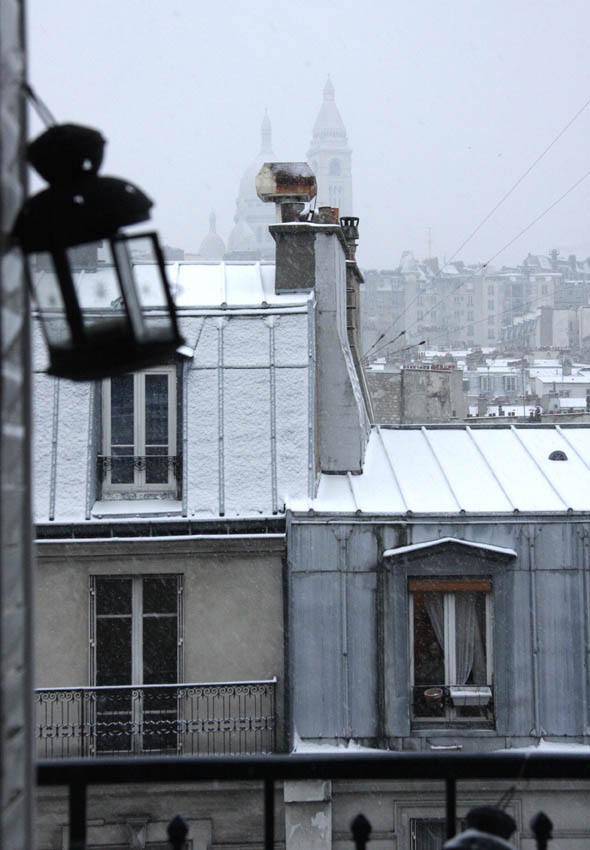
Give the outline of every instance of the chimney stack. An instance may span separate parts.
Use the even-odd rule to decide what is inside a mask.
[[[330,473],[361,472],[370,428],[370,421],[363,391],[364,381],[350,347],[347,317],[347,271],[350,279],[350,244],[338,222],[318,223],[307,221],[285,222],[281,212],[280,222],[269,227],[276,244],[275,288],[277,292],[313,290],[315,297],[315,410],[309,413],[315,423],[317,471]],[[264,164],[257,178],[258,195],[264,200],[282,203],[277,197],[282,197],[279,191],[261,191],[263,170],[272,174],[275,167],[292,173],[295,169],[301,173],[301,164]]]

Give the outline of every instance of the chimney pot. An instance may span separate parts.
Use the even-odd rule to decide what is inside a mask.
[[[349,255],[347,259],[354,260],[359,237],[359,232],[358,227],[359,221],[359,217],[346,216],[348,217],[341,217],[340,222],[344,236],[349,247]]]
[[[256,190],[259,198],[264,202],[274,202],[277,206],[277,223],[297,221],[305,203],[310,201],[317,195],[317,181],[308,164],[304,162],[296,162],[276,163],[263,163],[256,177]]]
[[[334,224],[339,225],[339,212],[338,208],[334,208],[327,206],[323,206],[318,209],[319,217],[319,224]]]

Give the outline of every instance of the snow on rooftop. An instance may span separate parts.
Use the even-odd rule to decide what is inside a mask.
[[[285,294],[275,294],[275,263],[245,262],[171,262],[166,264],[166,270],[173,297],[178,309],[194,308],[247,307],[304,305],[310,296],[307,291]],[[93,270],[83,270],[76,273],[75,282],[83,307],[89,309],[110,309],[120,296],[112,265],[105,265]],[[134,268],[142,303],[152,308],[165,307],[165,302],[156,264],[151,263],[135,263]]]
[[[502,547],[490,544],[473,542],[451,537],[446,537],[435,540],[412,544],[392,549],[385,550],[382,557],[392,557],[438,546],[451,543],[470,548],[481,549],[510,557],[517,557],[517,553],[514,549]]]
[[[318,512],[384,514],[496,513],[590,511],[590,427],[526,426],[500,427],[407,427],[398,428],[374,427],[368,444],[364,469],[360,475],[321,475],[316,499],[308,503],[289,503],[293,510],[313,509]],[[565,453],[567,460],[551,460],[550,455],[556,451]]]
[[[590,375],[582,376],[584,375],[559,375],[557,381],[554,376],[543,374],[537,376],[537,380],[544,384],[586,384],[590,383]]]

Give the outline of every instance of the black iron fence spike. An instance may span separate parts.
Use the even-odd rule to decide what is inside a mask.
[[[173,850],[184,850],[186,839],[188,832],[188,827],[185,821],[180,815],[176,815],[170,822],[167,829],[168,838]]]
[[[544,812],[540,811],[531,819],[530,824],[531,829],[535,837],[537,850],[546,850],[548,841],[552,839],[552,834],[553,824],[549,817]]]
[[[354,842],[357,850],[365,850],[366,845],[369,840],[372,829],[370,822],[361,812],[352,820],[350,827]]]

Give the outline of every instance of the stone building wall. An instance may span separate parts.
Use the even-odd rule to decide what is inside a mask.
[[[373,408],[374,420],[375,424],[399,424],[401,420],[401,372],[367,372],[365,374]]]
[[[5,850],[18,850],[33,847],[31,805],[32,770],[30,733],[31,685],[30,618],[31,528],[30,517],[29,404],[29,343],[27,299],[21,255],[10,247],[8,236],[16,213],[23,199],[25,186],[22,152],[25,130],[22,84],[25,66],[24,37],[24,5],[22,0],[0,0],[0,206],[0,284],[2,369],[0,373],[0,404],[2,416],[2,431],[0,465],[0,762],[0,846]]]

